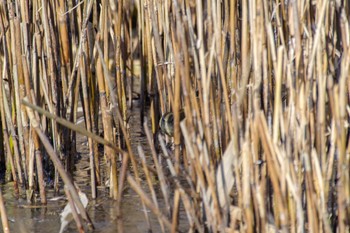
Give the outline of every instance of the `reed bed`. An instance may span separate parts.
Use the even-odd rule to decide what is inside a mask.
[[[1,139],[0,154],[1,167],[6,167],[7,180],[14,180],[16,194],[25,189],[28,201],[35,201],[32,193],[39,192],[41,203],[46,205],[45,182],[53,178],[55,191],[63,190],[63,183],[69,200],[75,202],[86,224],[94,228],[79,199],[71,178],[76,150],[76,132],[88,136],[92,198],[97,198],[96,186],[109,180],[110,197],[118,200],[119,231],[123,231],[121,206],[124,187],[130,187],[139,195],[144,209],[149,209],[156,215],[163,231],[219,232],[350,232],[350,135],[349,130],[350,108],[349,104],[350,80],[350,6],[348,1],[274,1],[244,0],[202,1],[198,0],[172,1],[110,1],[34,0],[30,1],[1,1],[0,6],[0,62],[2,73],[0,84]],[[147,138],[152,154],[145,154],[143,147],[132,148],[128,122],[135,92],[139,93],[141,126]],[[173,138],[159,133],[159,119],[167,112],[173,112]],[[85,128],[76,125],[79,105],[83,108]],[[101,165],[107,161],[107,177],[102,176]],[[0,208],[4,229],[6,225],[5,208]],[[178,215],[186,215],[186,230]],[[103,154],[98,149],[98,143],[104,144]],[[141,82],[138,90],[133,88],[136,81]],[[81,223],[77,221],[78,228],[83,231]],[[122,160],[121,169],[116,165]],[[183,111],[186,119],[180,119]],[[103,139],[98,135],[103,130]]]

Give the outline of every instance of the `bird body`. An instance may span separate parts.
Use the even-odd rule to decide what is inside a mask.
[[[162,133],[166,134],[171,137],[175,136],[174,135],[174,116],[173,112],[168,112],[163,115],[162,116],[159,123],[159,127]],[[185,117],[184,111],[182,109],[180,112],[180,121],[184,119]]]

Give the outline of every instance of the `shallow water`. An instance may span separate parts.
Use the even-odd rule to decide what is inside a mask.
[[[66,203],[65,196],[62,189],[59,195],[54,196],[53,190],[47,190],[48,203],[46,207],[34,204],[28,204],[26,200],[21,198],[17,200],[13,195],[13,184],[9,183],[1,186],[3,194],[11,232],[36,233],[59,232],[60,228],[60,215]],[[98,192],[98,198],[95,200],[91,200],[91,192],[89,184],[90,178],[88,169],[89,165],[88,157],[87,138],[83,136],[77,135],[77,149],[81,156],[79,160],[76,164],[76,170],[74,173],[74,179],[81,189],[89,198],[89,203],[87,209],[95,228],[94,232],[117,232],[116,209],[116,202],[109,198],[109,190],[105,187],[99,187]],[[125,232],[135,233],[142,232],[148,232],[148,227],[146,222],[144,212],[139,197],[130,188],[126,188],[123,198],[122,205],[122,214],[124,229]],[[139,124],[139,118],[138,109],[134,108],[130,120],[131,130],[130,128],[133,150],[136,152],[137,145],[140,143],[145,151],[146,156],[150,154],[147,145],[146,138],[141,133],[141,128]],[[158,219],[149,211],[151,226],[153,232],[161,232]],[[73,220],[64,232],[76,232],[76,226]],[[160,208],[162,208],[161,194],[158,192],[158,196],[160,203]],[[181,214],[180,221],[184,219],[184,214]],[[0,232],[3,232],[1,225]],[[58,196],[62,199],[57,200]]]
[[[13,192],[13,188],[9,184],[2,187],[4,192],[4,196],[6,203],[6,208],[11,232],[31,232],[36,233],[59,232],[61,223],[60,222],[60,213],[66,204],[66,200],[54,201],[49,201],[46,207],[30,205],[23,199],[16,200],[10,193]],[[116,211],[116,202],[108,198],[108,193],[100,190],[99,196],[94,202],[89,197],[89,204],[87,208],[89,216],[94,224],[95,229],[93,232],[117,232]],[[128,189],[123,199],[122,210],[124,228],[125,232],[146,232],[147,226],[141,204],[137,195]],[[150,213],[151,219],[151,223],[153,232],[161,232],[156,218]],[[76,226],[74,221],[72,221],[64,232],[76,232]],[[53,194],[48,193],[49,199],[53,198]],[[82,190],[87,194],[90,190]]]

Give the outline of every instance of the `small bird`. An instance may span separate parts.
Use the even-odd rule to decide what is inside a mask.
[[[160,120],[159,125],[160,130],[163,134],[167,134],[168,136],[173,137],[174,135],[174,116],[173,112],[168,112],[163,115],[162,116]],[[180,121],[181,121],[185,118],[185,114],[183,110],[180,110]]]

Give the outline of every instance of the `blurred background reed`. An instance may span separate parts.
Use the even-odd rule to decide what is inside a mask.
[[[186,212],[189,232],[256,232],[350,232],[350,153],[349,132],[350,52],[349,1],[319,1],[215,0],[155,1],[58,0],[6,1],[0,2],[0,93],[1,131],[0,156],[1,172],[6,171],[6,181],[14,180],[15,190],[25,189],[28,201],[32,200],[33,193],[40,192],[41,203],[46,204],[45,183],[51,176],[56,191],[63,188],[60,178],[72,173],[76,151],[76,132],[89,136],[91,198],[97,198],[96,186],[109,180],[110,196],[121,203],[125,184],[139,194],[144,206],[156,214],[164,231],[178,232],[180,225],[178,218],[180,210]],[[142,147],[132,148],[128,120],[136,98],[140,107],[140,126],[147,137],[152,154],[144,154]],[[173,112],[174,135],[170,137],[159,134],[159,121],[162,114]],[[76,125],[79,107],[83,109],[84,129],[77,129]],[[107,173],[101,173],[101,163],[106,163]],[[99,150],[98,143],[104,143],[103,153]],[[165,208],[160,208],[159,203],[164,203]]]

